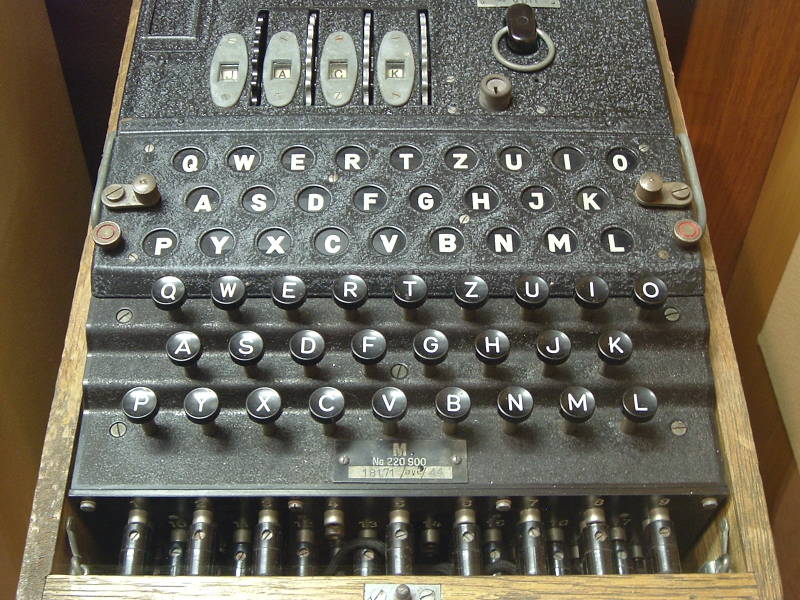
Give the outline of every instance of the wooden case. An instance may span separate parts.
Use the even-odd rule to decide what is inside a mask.
[[[69,554],[63,526],[73,508],[65,499],[81,407],[82,381],[86,351],[85,328],[90,297],[91,241],[86,239],[42,457],[17,596],[18,600],[58,600],[72,598],[174,600],[208,598],[239,598],[243,600],[280,600],[322,598],[329,600],[361,600],[366,582],[440,583],[444,600],[475,599],[565,599],[569,598],[659,600],[745,598],[782,599],[781,586],[758,463],[709,236],[701,242],[706,266],[706,298],[711,323],[710,354],[716,382],[718,428],[732,496],[715,523],[691,552],[683,575],[585,576],[549,577],[415,577],[399,578],[313,577],[309,578],[157,577],[69,576]],[[685,126],[655,0],[647,0],[662,62],[676,130],[683,133]],[[141,0],[134,0],[109,126],[112,131],[116,126]],[[701,564],[720,555],[720,522],[725,517],[730,525],[730,551],[733,573],[717,575],[696,574]]]

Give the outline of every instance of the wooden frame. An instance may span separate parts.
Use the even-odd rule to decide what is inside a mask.
[[[731,557],[735,573],[726,575],[642,575],[622,577],[611,576],[434,578],[373,578],[383,582],[440,583],[446,600],[477,599],[570,598],[660,600],[742,598],[780,599],[782,594],[764,496],[744,398],[710,242],[706,236],[702,246],[706,264],[707,303],[711,321],[710,354],[717,387],[717,413],[719,432],[732,494],[721,515],[729,520],[731,531]],[[256,600],[325,598],[335,600],[356,600],[363,598],[365,578],[343,577],[328,578],[134,577],[50,575],[66,569],[66,545],[60,533],[70,506],[65,500],[71,459],[81,407],[82,379],[86,353],[85,330],[90,294],[91,242],[86,240],[41,463],[18,592],[18,600],[61,600],[69,598],[121,599],[184,599],[233,597]],[[677,131],[686,131],[655,0],[648,1]],[[134,0],[109,128],[116,128],[141,0]],[[711,527],[691,554],[687,568],[694,568],[719,554],[718,527]]]

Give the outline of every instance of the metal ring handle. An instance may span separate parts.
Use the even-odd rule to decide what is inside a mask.
[[[556,53],[556,48],[552,39],[547,33],[540,29],[536,30],[539,37],[545,42],[548,51],[546,56],[539,62],[531,64],[520,64],[507,59],[501,54],[499,45],[500,41],[508,32],[508,27],[504,26],[495,34],[492,40],[492,50],[495,57],[502,65],[512,70],[520,72],[537,72],[549,66],[554,60]]]

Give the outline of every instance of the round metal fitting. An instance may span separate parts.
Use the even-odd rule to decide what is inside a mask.
[[[554,60],[556,53],[556,47],[551,37],[541,29],[537,28],[537,33],[540,39],[543,40],[547,47],[547,54],[543,59],[535,63],[529,64],[522,64],[511,61],[502,55],[500,49],[500,42],[508,33],[508,27],[504,25],[495,35],[492,40],[492,51],[497,61],[504,66],[514,71],[528,73],[537,72],[549,66]]]
[[[110,221],[104,221],[95,226],[92,232],[92,240],[96,245],[107,248],[114,248],[121,240],[121,231],[120,227],[116,222]]]

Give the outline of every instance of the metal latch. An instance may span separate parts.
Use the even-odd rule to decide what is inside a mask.
[[[101,197],[102,204],[111,209],[142,208],[154,206],[161,201],[161,195],[155,177],[150,174],[139,174],[133,180],[131,184],[125,184],[113,183],[104,188]]]
[[[441,600],[442,596],[441,589],[441,585],[437,584],[433,585],[402,584],[365,584],[364,589],[364,600]]]

